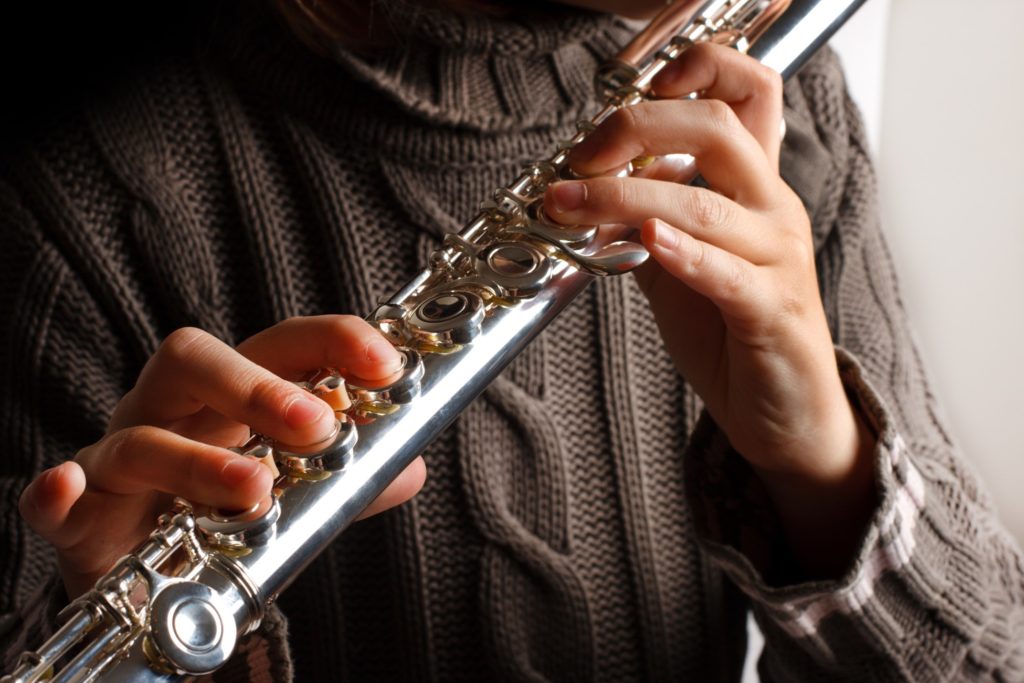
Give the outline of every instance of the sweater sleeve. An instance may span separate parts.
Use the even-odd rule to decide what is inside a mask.
[[[874,460],[878,505],[852,564],[842,576],[828,581],[787,583],[786,552],[766,495],[754,475],[705,413],[686,453],[689,494],[703,545],[709,556],[749,597],[767,644],[759,666],[764,681],[865,681],[1019,680],[1024,677],[1024,554],[997,520],[992,505],[944,428],[911,334],[877,215],[874,181],[857,112],[845,93],[835,59],[819,59],[799,78],[794,96],[802,100],[814,135],[827,152],[829,172],[796,190],[808,199],[815,225],[820,279],[844,384],[852,401],[877,436]]]

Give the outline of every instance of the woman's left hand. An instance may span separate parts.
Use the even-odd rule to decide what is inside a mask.
[[[619,224],[637,228],[653,259],[637,271],[637,279],[651,306],[665,344],[680,373],[700,395],[712,417],[767,485],[790,535],[809,536],[829,508],[859,534],[872,506],[870,439],[850,405],[841,382],[818,287],[810,223],[801,201],[778,174],[782,111],[782,81],[776,73],[732,49],[708,44],[692,48],[659,75],[653,85],[660,98],[618,111],[571,152],[570,165],[588,180],[558,183],[548,190],[544,206],[554,220],[568,224]],[[692,155],[710,190],[660,179],[608,175],[640,155],[661,156],[683,153]],[[810,546],[812,569],[822,547]],[[833,515],[827,529],[834,535],[837,521]],[[690,92],[702,92],[702,99],[685,99]]]

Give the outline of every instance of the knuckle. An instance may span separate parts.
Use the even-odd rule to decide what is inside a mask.
[[[776,294],[776,318],[782,326],[788,321],[804,318],[816,297],[808,297],[808,292],[796,282],[786,282],[779,287]]]
[[[757,80],[757,88],[765,94],[774,98],[776,97],[781,98],[783,90],[783,80],[780,73],[771,68],[759,63],[755,63],[755,76]]]
[[[728,104],[721,100],[703,100],[707,117],[713,128],[721,133],[726,134],[740,124],[734,111]]]
[[[722,285],[722,290],[723,296],[729,300],[735,300],[745,295],[748,290],[748,286],[749,278],[747,270],[740,265],[734,264],[728,268],[724,274]]]
[[[266,415],[281,415],[294,398],[296,390],[285,382],[267,378],[253,378],[243,383],[242,396],[243,408],[247,414]]]
[[[811,243],[800,235],[789,234],[781,238],[782,246],[784,250],[784,255],[787,261],[791,263],[796,270],[801,273],[814,270],[816,265],[814,249]]]
[[[154,357],[157,362],[175,365],[185,364],[203,350],[212,338],[209,334],[200,329],[192,327],[183,327],[172,332],[163,340]]]
[[[152,444],[158,428],[146,425],[139,425],[119,430],[107,438],[102,454],[97,450],[96,459],[104,459],[106,463],[115,465],[137,456],[142,453]]]
[[[724,223],[727,217],[724,205],[714,193],[706,190],[700,190],[691,194],[689,212],[696,225],[706,228],[714,228]]]

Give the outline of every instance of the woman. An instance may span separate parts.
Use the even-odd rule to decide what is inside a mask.
[[[781,87],[776,76],[732,51],[702,46],[656,80],[657,100],[614,117],[572,153],[572,167],[590,179],[553,186],[545,202],[556,221],[633,225],[654,258],[639,274],[592,286],[425,454],[431,477],[419,460],[374,505],[372,513],[419,495],[389,514],[355,526],[302,576],[218,679],[398,679],[656,680],[736,678],[743,661],[745,609],[752,606],[768,639],[762,674],[777,679],[1013,678],[1022,674],[1021,554],[1000,530],[932,413],[932,400],[911,346],[877,224],[859,124],[830,57],[817,58],[787,90],[787,142],[780,152]],[[548,151],[590,109],[589,75],[629,34],[631,26],[609,15],[541,6],[520,17],[493,7],[427,7],[409,1],[370,6],[337,2],[313,9],[284,2],[284,17],[321,56],[301,45],[274,14],[245,17],[213,46],[159,65],[126,87],[101,95],[16,162],[3,187],[6,289],[33,301],[5,316],[4,434],[8,453],[7,510],[19,493],[24,520],[57,549],[62,591],[39,544],[12,523],[4,575],[12,652],[52,621],[45,610],[15,609],[33,589],[49,589],[50,608],[83,591],[146,532],[172,493],[220,507],[248,507],[269,492],[270,473],[229,452],[252,427],[286,443],[316,443],[331,428],[330,410],[284,381],[327,364],[361,378],[381,379],[394,370],[395,352],[359,319],[321,313],[366,310],[414,273],[435,243],[524,162]],[[639,154],[694,153],[710,189],[606,175]],[[576,0],[584,8],[648,16],[660,3]],[[78,453],[25,486],[33,473]],[[705,101],[675,99],[700,89]]]

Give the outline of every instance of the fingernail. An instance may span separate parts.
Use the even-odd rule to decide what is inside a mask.
[[[291,403],[287,408],[285,412],[285,421],[288,426],[296,429],[308,426],[315,423],[324,417],[328,409],[326,405],[321,401],[312,397],[300,396]]]
[[[393,345],[383,339],[379,339],[369,343],[366,349],[366,356],[369,361],[383,364],[387,370],[394,371],[400,369],[402,360],[400,355],[395,349]]]
[[[46,487],[50,487],[57,477],[58,475],[58,471],[63,467],[63,463],[59,464],[59,465],[49,468],[42,473],[40,478]]]
[[[675,60],[666,65],[657,75],[652,84],[652,86],[656,84],[664,86],[665,83],[670,83],[684,73],[684,63],[679,60]],[[656,87],[652,88],[652,93],[657,94]]]
[[[221,471],[220,475],[224,484],[231,487],[238,486],[257,475],[262,465],[256,461],[242,458],[235,458],[225,464]]]
[[[560,182],[553,185],[550,190],[554,210],[561,212],[567,212],[577,210],[583,207],[587,198],[587,187],[585,183],[568,181],[569,182]]]
[[[29,496],[28,501],[34,510],[38,512],[41,511],[41,504],[44,500],[48,500],[53,494],[54,484],[57,471],[60,469],[61,465],[42,471],[37,480],[37,487],[32,491],[33,495]]]
[[[675,249],[679,243],[679,231],[668,225],[659,219],[655,219],[654,224],[655,233],[654,240],[655,246],[667,250]]]

